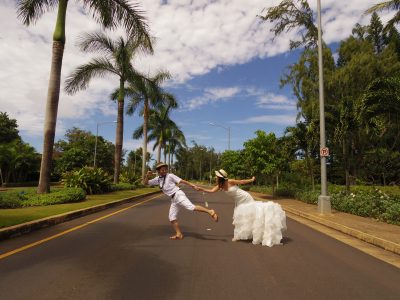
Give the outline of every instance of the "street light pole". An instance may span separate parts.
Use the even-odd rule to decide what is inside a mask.
[[[99,122],[95,125],[97,125],[96,128],[95,146],[94,153],[94,169],[96,166],[96,161],[97,149],[98,135],[98,131],[99,125],[103,124],[112,123],[117,123],[117,121],[113,121],[109,122]]]
[[[326,147],[325,124],[324,95],[324,87],[323,68],[322,39],[322,35],[321,6],[321,0],[317,0],[318,30],[318,48],[319,82],[319,96],[320,118],[320,148],[321,170],[321,194],[318,198],[318,213],[324,214],[331,213],[331,206],[330,197],[327,193],[327,173],[326,164],[328,152]]]
[[[212,122],[207,123],[212,126],[215,126],[223,128],[228,131],[228,150],[232,149],[231,148],[230,146],[231,142],[230,144],[231,135],[231,131],[230,127],[226,127],[222,125]]]

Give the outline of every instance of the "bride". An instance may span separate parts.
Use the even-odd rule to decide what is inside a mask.
[[[286,216],[280,205],[271,201],[267,202],[255,201],[249,193],[239,188],[236,184],[247,184],[255,181],[255,176],[250,179],[242,180],[228,179],[228,174],[222,169],[215,172],[217,180],[217,185],[211,189],[205,189],[198,186],[198,190],[211,193],[221,190],[233,198],[235,202],[235,207],[233,216],[234,234],[232,241],[252,239],[253,244],[261,244],[271,247],[274,245],[281,244],[282,237],[282,233],[286,228]]]

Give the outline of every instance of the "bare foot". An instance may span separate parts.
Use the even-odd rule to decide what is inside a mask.
[[[218,216],[216,212],[214,211],[216,210],[211,210],[210,213],[211,217],[213,218],[215,222],[218,222],[219,217]]]
[[[182,234],[177,234],[175,235],[170,237],[171,240],[182,240],[184,238]]]

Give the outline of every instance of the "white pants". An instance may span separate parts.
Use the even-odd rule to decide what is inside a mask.
[[[180,209],[180,207],[184,207],[188,210],[192,211],[195,209],[195,205],[189,200],[183,191],[180,190],[175,193],[175,195],[171,200],[171,204],[169,212],[169,219],[171,222],[177,220],[178,213]]]

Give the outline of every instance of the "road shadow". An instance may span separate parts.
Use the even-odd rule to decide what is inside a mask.
[[[200,240],[216,241],[227,242],[231,241],[231,236],[225,236],[207,235],[196,232],[187,232],[187,231],[184,234],[186,239],[187,238],[194,238]]]

